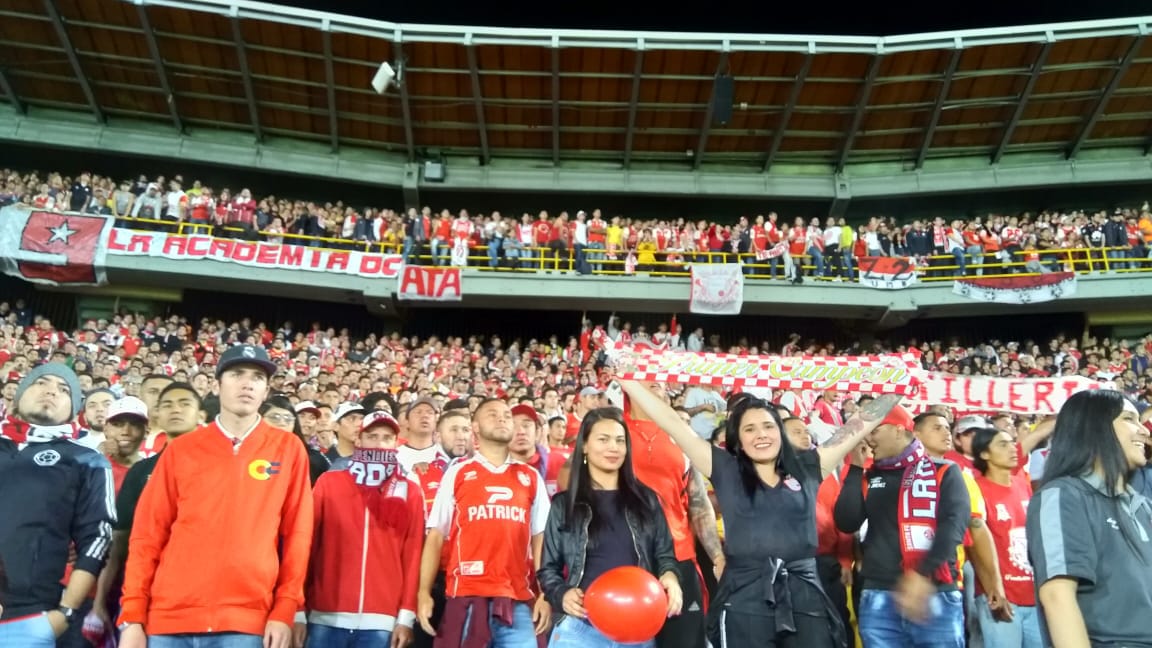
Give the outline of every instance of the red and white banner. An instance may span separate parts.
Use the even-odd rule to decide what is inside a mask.
[[[779,257],[783,255],[787,252],[787,245],[783,242],[781,242],[776,244],[772,247],[765,250],[760,250],[755,253],[756,260],[761,261]]]
[[[933,405],[946,405],[965,413],[987,413],[1004,412],[1047,415],[1058,413],[1061,407],[1072,395],[1081,391],[1107,388],[1108,384],[1078,376],[1050,378],[1000,378],[973,376],[964,376],[935,372],[921,372],[920,390],[909,400],[910,404]]]
[[[863,285],[878,289],[903,289],[917,282],[916,266],[912,258],[900,257],[862,257],[858,260],[858,282]]]
[[[32,282],[55,285],[100,285],[106,283],[104,268],[106,248],[102,243],[112,229],[112,219],[101,216],[43,211],[25,207],[9,206],[0,210],[0,272]]]
[[[400,300],[421,301],[460,301],[462,297],[462,276],[460,267],[432,267],[405,265],[398,279],[397,295]]]
[[[743,356],[731,354],[700,353],[628,347],[619,343],[611,343],[606,347],[619,379],[739,388],[758,387],[776,389],[834,390],[843,392],[913,394],[919,384],[917,363],[912,356],[798,357],[770,356]]]
[[[741,264],[692,264],[691,272],[690,312],[698,314],[731,315],[738,315],[742,309],[744,277]]]
[[[182,261],[210,260],[260,268],[311,271],[351,275],[369,278],[397,278],[404,264],[402,256],[364,252],[324,249],[295,245],[216,238],[198,235],[186,236],[156,232],[143,232],[112,229],[107,238],[107,254],[123,256],[147,256]]]
[[[971,278],[957,279],[952,286],[954,294],[980,301],[1011,304],[1024,304],[1044,302],[1075,295],[1077,286],[1075,272],[1059,272],[1028,276],[1017,276],[986,278]]]

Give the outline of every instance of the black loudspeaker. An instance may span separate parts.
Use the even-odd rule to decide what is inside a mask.
[[[712,100],[713,116],[713,123],[726,124],[731,120],[733,110],[734,94],[734,80],[732,76],[726,75],[722,75],[715,78]]]

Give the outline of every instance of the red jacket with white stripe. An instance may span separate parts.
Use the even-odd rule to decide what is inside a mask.
[[[346,629],[391,631],[397,623],[411,628],[414,624],[420,564],[425,522],[423,494],[419,484],[399,471],[382,479],[363,469],[367,464],[353,464],[349,469],[326,472],[314,486],[315,528],[305,599],[308,622]]]

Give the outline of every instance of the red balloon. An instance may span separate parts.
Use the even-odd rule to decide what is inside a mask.
[[[645,642],[654,638],[663,625],[667,614],[668,598],[657,578],[642,568],[631,566],[623,566],[607,571],[596,579],[585,592],[584,603],[589,622],[610,640],[621,643],[636,643]]]

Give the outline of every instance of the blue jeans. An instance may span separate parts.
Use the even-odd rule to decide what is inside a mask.
[[[813,245],[809,247],[807,251],[815,267],[811,276],[816,277],[822,277],[825,273],[825,269],[823,253],[820,249]]]
[[[566,615],[557,625],[553,631],[548,646],[552,648],[655,648],[655,639],[640,643],[621,643],[613,641],[605,636],[587,621]]]
[[[385,630],[351,630],[319,624],[309,623],[305,648],[387,648],[390,644],[392,632]]]
[[[1044,648],[1041,634],[1038,607],[1014,606],[1014,619],[1010,622],[999,622],[994,619],[988,605],[986,597],[982,596],[977,599],[976,612],[986,647],[992,648]]]
[[[148,640],[148,648],[263,648],[263,636],[230,632],[228,633],[208,633],[164,635],[149,635]]]
[[[498,267],[503,241],[503,239],[494,237],[488,241],[487,248],[488,251],[489,267],[494,268]]]
[[[23,648],[56,648],[56,637],[45,613],[28,618],[0,624],[0,646],[19,646]]]
[[[513,614],[513,624],[510,628],[494,618],[485,620],[490,624],[491,638],[489,648],[538,648],[537,638],[535,634],[535,627],[532,621],[532,610],[526,603],[515,603]],[[465,622],[465,628],[469,627],[472,621],[471,612]],[[467,643],[467,635],[465,635],[463,643]]]
[[[963,595],[958,591],[936,593],[931,597],[927,618],[923,624],[912,623],[901,617],[893,591],[868,589],[862,592],[858,612],[859,633],[865,648],[964,648],[965,644],[963,605]]]

